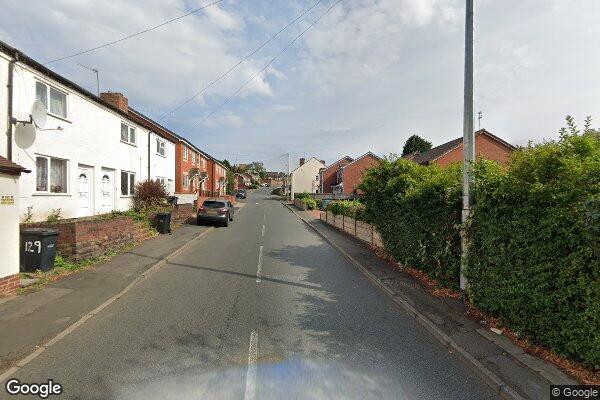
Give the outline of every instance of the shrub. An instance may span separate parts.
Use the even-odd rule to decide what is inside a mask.
[[[560,354],[600,369],[600,140],[594,131],[581,135],[571,128],[570,134],[563,130],[561,140],[528,147],[516,152],[506,174],[484,171],[476,187],[476,200],[473,217],[468,230],[471,241],[466,274],[470,284],[470,297],[478,307],[499,317],[511,329],[544,345],[551,347]]]
[[[460,252],[461,186],[461,172],[460,165],[454,165],[443,169],[436,166],[422,166],[404,159],[388,158],[377,167],[368,170],[360,186],[364,193],[365,217],[376,226],[381,235],[387,250],[396,260],[404,265],[419,269],[428,273],[442,284],[457,289],[459,284]]]
[[[310,197],[303,199],[303,201],[305,204],[307,209],[309,210],[313,210],[318,208],[318,206],[317,202],[314,198]]]
[[[145,180],[136,184],[133,199],[133,209],[137,211],[145,213],[168,212],[172,211],[172,206],[167,201],[167,196],[168,194],[163,184],[157,180]]]
[[[303,193],[294,193],[294,198],[299,200],[301,199],[312,198],[312,196],[311,194],[306,192],[301,192]]]
[[[365,220],[364,216],[365,208],[364,204],[357,200],[341,200],[337,201],[334,201],[328,204],[327,209],[329,211],[336,215],[342,215],[346,216],[360,220]]]
[[[46,221],[51,223],[58,222],[61,218],[61,208],[56,208],[58,209],[53,209],[49,215],[47,216]]]

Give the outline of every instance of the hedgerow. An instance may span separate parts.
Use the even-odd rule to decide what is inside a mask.
[[[493,162],[481,160],[475,165],[476,183],[473,216],[467,227],[470,246],[467,255],[466,275],[469,281],[469,298],[480,309],[497,317],[508,327],[521,336],[554,349],[557,353],[600,369],[600,135],[589,128],[589,121],[581,134],[569,119],[569,131],[563,131],[559,140],[516,150],[507,169]],[[401,264],[425,271],[443,285],[457,290],[459,284],[461,211],[461,167],[457,165],[442,169],[435,166],[422,166],[407,160],[391,157],[367,172],[360,186],[365,195],[362,200],[366,207],[364,217],[375,225],[381,234],[387,251]]]
[[[477,180],[475,208],[468,232],[471,242],[469,251],[467,275],[472,301],[483,310],[498,316],[511,329],[542,344],[551,347],[560,354],[600,368],[600,141],[595,132],[583,134],[563,134],[560,140],[527,147],[516,152],[506,174],[484,174]]]
[[[336,215],[342,215],[360,220],[365,220],[364,214],[365,208],[364,204],[357,200],[339,200],[331,202],[327,206],[327,211],[329,211]]]
[[[443,169],[436,166],[423,166],[401,158],[387,158],[378,166],[367,171],[359,188],[364,192],[365,214],[366,218],[373,223],[381,234],[387,251],[400,263],[425,271],[444,285],[453,288],[457,288],[460,256],[461,171],[459,165]]]

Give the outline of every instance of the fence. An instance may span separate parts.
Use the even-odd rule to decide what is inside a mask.
[[[324,193],[315,193],[311,194],[315,200],[346,200],[355,199],[359,197],[361,197],[355,194],[344,194]]]
[[[333,226],[346,233],[372,245],[379,248],[384,248],[383,241],[380,234],[373,225],[353,218],[342,215],[336,215],[329,211],[320,211],[320,219],[328,224]]]

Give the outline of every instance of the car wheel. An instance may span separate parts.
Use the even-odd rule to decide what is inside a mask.
[[[227,221],[226,219],[223,224],[224,227],[228,227],[229,223],[228,219]]]
[[[202,223],[198,218],[197,220],[197,225],[200,226],[202,225]]]

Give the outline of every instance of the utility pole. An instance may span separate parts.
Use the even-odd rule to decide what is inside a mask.
[[[292,187],[290,159],[290,152],[287,153],[288,157],[288,163],[287,161],[288,172],[288,184],[289,196],[289,200],[292,201],[294,200],[292,191]]]
[[[466,265],[466,253],[468,249],[468,245],[465,227],[471,215],[473,202],[474,177],[473,172],[473,165],[475,157],[474,128],[473,130],[473,58],[474,0],[466,0],[465,48],[464,103],[463,130],[463,147],[464,153],[463,170],[462,193],[462,218],[461,245],[460,286],[461,290],[466,290],[468,287],[468,283],[464,273]]]

